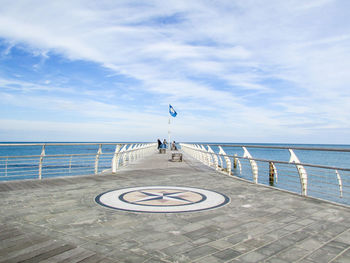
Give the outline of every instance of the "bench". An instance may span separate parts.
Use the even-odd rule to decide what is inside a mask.
[[[183,162],[182,161],[182,153],[172,153],[172,157],[171,161]]]

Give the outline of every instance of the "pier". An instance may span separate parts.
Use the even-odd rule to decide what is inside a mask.
[[[209,263],[214,262],[350,262],[350,211],[348,207],[290,193],[228,176],[205,165],[185,154],[182,162],[172,162],[170,153],[158,154],[155,149],[152,154],[129,164],[115,173],[107,172],[95,175],[64,177],[39,180],[25,180],[0,183],[0,262],[204,262]],[[113,190],[156,186],[167,188],[176,187],[185,189],[192,188],[212,191],[228,198],[222,205],[188,212],[185,204],[183,211],[163,213],[159,212],[126,211],[105,206],[96,202],[96,197]],[[183,197],[180,201],[187,201]]]

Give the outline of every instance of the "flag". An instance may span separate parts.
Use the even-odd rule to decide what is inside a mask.
[[[176,117],[177,115],[177,113],[171,105],[169,103],[169,112],[172,117]]]

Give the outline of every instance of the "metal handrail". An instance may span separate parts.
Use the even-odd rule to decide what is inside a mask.
[[[49,155],[45,155],[45,157],[61,157],[78,156],[94,156],[97,154],[95,153],[85,153],[81,154],[65,154]],[[37,158],[41,156],[42,155],[19,155],[15,156],[0,156],[0,159],[6,158],[10,158],[14,159],[19,158]],[[115,154],[112,152],[107,152],[110,154]],[[108,154],[106,153],[101,153],[104,154]]]
[[[214,153],[215,155],[223,157],[229,157],[233,158],[251,160],[265,162],[271,162],[290,165],[291,164],[290,162],[267,159],[253,158],[252,158],[240,156],[228,155],[218,153]],[[350,168],[345,168],[330,166],[318,165],[306,163],[297,163],[303,166],[313,167],[318,168],[335,170],[350,171]],[[207,154],[208,154],[208,152],[203,150],[199,150],[199,149],[196,151],[201,152]],[[213,145],[207,144],[206,145],[212,146],[216,146],[218,145]],[[282,148],[285,149],[291,149],[289,148]]]
[[[150,142],[122,142],[118,143],[106,142],[98,143],[100,142],[90,143],[51,143],[47,142],[49,143],[0,143],[0,147],[3,146],[44,146],[42,145],[51,146],[65,146],[84,145],[120,145],[131,144],[144,143],[142,144],[148,143],[152,143]]]
[[[205,145],[213,146],[230,147],[238,147],[257,148],[277,149],[284,149],[289,150],[287,149],[300,150],[320,151],[327,151],[346,152],[350,152],[350,149],[346,148],[335,148],[315,147],[308,147],[288,146],[272,146],[259,145],[239,144],[215,144],[205,143]],[[190,143],[188,144],[192,144],[194,143]],[[203,143],[199,143],[197,144],[201,144]]]
[[[18,143],[12,144],[0,144],[0,146],[21,146],[41,146],[41,154],[33,155],[24,155],[0,156],[0,180],[5,179],[27,178],[32,179],[35,175],[39,180],[44,176],[60,176],[86,174],[97,174],[101,173],[100,168],[104,169],[103,172],[109,167],[111,172],[115,173],[120,166],[124,166],[131,162],[143,157],[148,153],[156,149],[156,143],[28,143],[24,144]],[[93,153],[88,149],[79,149],[72,147],[69,151],[79,150],[77,151],[85,150],[90,152],[83,153],[51,154],[45,154],[46,146],[76,146],[93,145],[98,146],[98,151]],[[108,150],[105,152],[102,151],[102,145],[111,145],[115,146],[115,151]],[[127,149],[127,144],[130,147]]]
[[[350,205],[350,167],[340,167],[300,162],[293,150],[301,150],[350,152],[350,149],[303,147],[286,147],[274,146],[218,144],[205,144],[206,146],[199,144],[188,144],[180,143],[184,152],[189,154],[204,164],[232,177],[238,177],[261,184],[265,184],[286,190],[298,193],[304,196],[310,196],[343,204]],[[289,150],[290,157],[288,161],[257,158],[253,157],[246,148],[282,149]],[[243,156],[228,154],[222,149],[225,147],[242,147],[244,152]],[[324,191],[317,191],[317,189],[327,189]],[[217,146],[217,151],[216,147],[212,149],[211,146]]]

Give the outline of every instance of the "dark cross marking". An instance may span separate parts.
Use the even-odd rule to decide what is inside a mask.
[[[141,202],[158,200],[162,202],[171,201],[172,199],[172,201],[176,200],[177,201],[181,201],[187,203],[192,203],[192,201],[190,200],[185,199],[179,196],[188,192],[182,192],[164,193],[165,192],[157,193],[152,193],[144,191],[139,191],[143,194],[147,196],[145,197],[135,201],[136,202]]]

